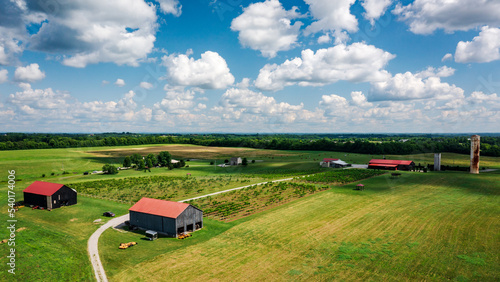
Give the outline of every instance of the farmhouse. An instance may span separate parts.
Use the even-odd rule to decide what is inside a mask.
[[[242,163],[242,158],[240,157],[233,157],[230,159],[230,163],[228,164],[233,165],[241,165]]]
[[[342,168],[348,166],[349,166],[349,164],[339,159],[331,158],[324,158],[322,162],[320,162],[320,165],[323,167]]]
[[[397,170],[412,170],[415,168],[415,164],[413,161],[409,160],[395,160],[375,159],[371,159],[369,163],[368,168],[373,169]]]
[[[25,205],[32,205],[41,207],[49,209],[58,208],[62,206],[72,205],[77,203],[77,192],[73,189],[66,186],[62,184],[52,183],[40,181],[36,181],[23,190],[24,195],[24,199]]]
[[[146,230],[153,230],[171,237],[177,237],[177,235],[186,232],[192,232],[203,227],[203,212],[199,209],[186,203],[168,201],[148,198],[144,197],[129,209],[130,220],[130,224]]]

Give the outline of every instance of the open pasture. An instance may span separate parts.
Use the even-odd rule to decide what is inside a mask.
[[[12,247],[5,244],[0,244],[0,270],[2,274],[1,281],[94,281],[94,274],[87,253],[87,241],[90,236],[100,225],[92,222],[98,218],[104,222],[109,219],[101,215],[106,211],[112,211],[119,215],[127,213],[130,206],[114,202],[88,198],[78,195],[78,204],[49,211],[45,210],[33,210],[28,207],[21,208],[16,214],[16,250],[16,269],[15,276],[7,274],[7,250]],[[0,202],[2,208],[0,215],[2,219],[7,219],[7,198],[2,196],[7,195],[7,190],[2,187]],[[0,240],[8,238],[9,230],[4,227],[0,229]],[[18,200],[22,200],[22,193],[18,193]]]
[[[497,281],[500,277],[500,243],[498,235],[500,230],[500,173],[488,173],[477,175],[456,172],[428,173],[413,173],[409,172],[396,179],[387,174],[362,181],[367,190],[354,192],[355,183],[330,189],[233,222],[230,229],[202,243],[191,245],[136,263],[124,262],[120,269],[110,265],[111,279],[126,281],[146,280],[155,277],[165,280],[180,279],[213,280],[274,280],[362,280],[389,281],[414,280]],[[118,249],[105,256],[117,256]],[[196,271],[192,270],[195,261]]]

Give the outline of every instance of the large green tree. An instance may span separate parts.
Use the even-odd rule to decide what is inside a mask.
[[[137,165],[137,169],[141,170],[146,168],[145,167],[145,165],[146,167],[144,159],[141,158],[138,162]]]
[[[136,165],[136,168],[139,164],[139,161],[142,160],[142,156],[140,154],[136,153],[134,154],[130,157],[132,162],[132,163]]]
[[[168,167],[171,163],[171,158],[172,160],[171,154],[167,151],[163,151],[159,153],[157,157],[158,163],[163,167]]]
[[[104,165],[102,169],[105,175],[106,174],[117,174],[118,172],[117,168],[116,167],[112,165],[107,164],[105,165]]]
[[[131,158],[128,156],[126,156],[123,162],[123,167],[130,167],[132,164]]]

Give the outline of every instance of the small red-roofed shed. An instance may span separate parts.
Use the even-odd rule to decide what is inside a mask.
[[[77,192],[73,189],[66,186],[66,185],[54,183],[40,181],[36,181],[23,190],[24,196],[24,204],[37,206],[49,209],[58,208],[64,206],[73,205],[77,203]]]
[[[135,204],[129,209],[130,221],[131,225],[147,230],[153,230],[164,234],[168,236],[177,237],[178,234],[194,231],[203,227],[203,212],[199,209],[189,204],[185,203],[148,198],[144,197]]]

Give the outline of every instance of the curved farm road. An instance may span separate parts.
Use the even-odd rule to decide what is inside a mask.
[[[108,282],[107,277],[100,259],[98,251],[98,240],[101,234],[107,229],[121,224],[128,220],[129,220],[129,213],[112,219],[95,231],[91,236],[88,241],[88,251],[89,255],[96,278],[97,282]],[[239,187],[200,196],[180,201],[178,202],[184,202],[197,199],[215,195],[246,188],[252,186],[256,185],[260,185],[268,183],[285,181],[294,179],[290,178],[264,182]]]
[[[94,232],[91,236],[88,241],[88,251],[89,255],[96,278],[97,282],[108,282],[107,277],[100,259],[98,251],[98,240],[100,236],[104,231],[110,227],[116,226],[124,222],[129,219],[129,214],[126,214],[119,217],[112,219],[103,225]]]

